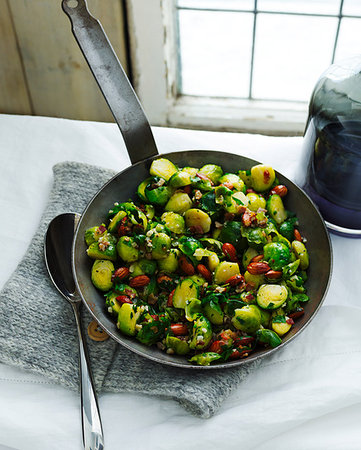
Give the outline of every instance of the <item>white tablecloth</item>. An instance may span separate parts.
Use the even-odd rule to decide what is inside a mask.
[[[297,339],[263,363],[261,368],[240,387],[224,404],[220,412],[209,420],[197,419],[187,413],[177,403],[133,394],[103,394],[99,400],[104,429],[106,449],[244,449],[352,449],[361,449],[361,328],[360,289],[361,241],[332,236],[334,255],[334,270],[329,292],[319,314]],[[25,252],[45,206],[52,182],[52,166],[58,162],[68,160],[79,161],[119,170],[130,164],[120,133],[116,125],[35,117],[0,115],[0,208],[1,228],[0,289],[10,276]],[[78,396],[40,377],[0,364],[0,449],[72,450],[81,448],[81,428]],[[190,149],[217,149],[241,154],[268,163],[292,179],[300,168],[302,139],[160,128],[153,129],[160,152]]]

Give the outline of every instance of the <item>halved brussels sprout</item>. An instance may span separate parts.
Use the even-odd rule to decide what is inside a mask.
[[[287,299],[288,295],[288,291],[286,287],[282,285],[274,284],[264,284],[259,287],[257,294],[257,303],[261,308],[266,309],[272,310],[277,309],[283,305]]]
[[[223,171],[221,167],[217,165],[211,164],[207,164],[202,167],[199,171],[199,173],[206,175],[214,184],[217,184],[219,180],[222,176],[223,175]]]
[[[259,342],[269,345],[272,348],[279,346],[282,342],[281,338],[273,331],[269,329],[263,328],[264,329],[259,329],[256,333],[256,338],[257,336]]]
[[[223,284],[227,282],[232,276],[240,274],[240,270],[238,264],[239,263],[234,263],[226,261],[223,261],[216,267],[214,275],[214,282],[217,284]]]
[[[108,231],[111,233],[116,233],[117,230],[122,221],[127,214],[125,211],[118,211],[116,215],[111,219],[108,227]]]
[[[144,310],[144,307],[136,307],[135,305],[128,303],[124,303],[121,307],[118,316],[117,328],[126,335],[133,336],[136,334],[136,327],[137,321]]]
[[[175,353],[179,355],[183,355],[188,354],[190,350],[187,341],[174,336],[167,335],[165,342],[166,347],[169,348],[173,349]]]
[[[176,234],[183,234],[185,230],[185,222],[182,216],[179,214],[172,212],[166,212],[162,214],[161,219],[165,224],[168,229],[172,232]]]
[[[127,236],[122,236],[119,240],[116,247],[119,255],[125,262],[133,262],[139,259],[139,253],[138,246],[134,238]]]
[[[194,321],[199,313],[203,312],[202,311],[201,301],[196,298],[191,298],[186,301],[185,308],[185,315],[187,320],[190,321]]]
[[[210,342],[212,338],[212,328],[210,323],[207,318],[202,315],[203,314],[198,314],[195,319],[193,327],[192,338],[189,344],[189,348],[198,350],[206,348]]]
[[[183,170],[173,174],[171,178],[169,180],[169,185],[175,188],[178,188],[186,186],[191,184],[191,175],[185,171]]]
[[[266,203],[266,207],[269,214],[272,219],[278,224],[282,224],[287,218],[287,213],[284,207],[282,199],[279,195],[275,194],[272,194],[268,199]]]
[[[285,265],[289,263],[291,254],[289,248],[285,244],[278,242],[272,242],[264,246],[264,260],[268,261],[269,264],[272,270],[281,270]]]
[[[104,236],[106,234],[107,230],[105,226],[101,225],[102,226],[96,226],[89,228],[85,231],[85,241],[88,246],[89,246],[93,243],[98,241],[100,237]]]
[[[306,270],[309,266],[309,258],[307,250],[305,246],[302,242],[296,240],[292,242],[292,249],[297,258],[300,262],[300,266],[299,266],[301,270]]]
[[[145,195],[148,201],[153,204],[161,206],[167,203],[171,195],[171,191],[169,187],[164,185],[159,185],[158,187],[154,187],[159,180],[155,179],[152,181],[146,186],[145,191]]]
[[[90,258],[94,259],[116,261],[117,257],[117,252],[116,247],[113,242],[114,241],[110,242],[107,238],[108,235],[105,235],[98,241],[91,244],[87,250],[87,254]]]
[[[250,263],[253,258],[258,255],[258,254],[257,250],[251,247],[248,247],[243,254],[242,259],[242,264],[244,269],[247,269],[247,267]]]
[[[182,214],[192,207],[192,201],[189,196],[189,195],[183,192],[175,192],[171,197],[165,206],[165,211],[172,211],[176,213]]]
[[[171,273],[175,272],[177,270],[178,266],[179,250],[177,249],[171,248],[169,253],[165,258],[157,260],[158,267],[160,271]]]
[[[210,365],[210,363],[217,360],[221,358],[221,355],[217,353],[213,352],[204,352],[206,353],[201,353],[196,355],[189,359],[189,362],[192,362],[202,366],[206,366]]]
[[[259,308],[255,305],[248,305],[234,311],[234,315],[232,319],[232,323],[235,328],[244,332],[252,334],[256,332],[260,328],[261,322],[261,314]]]
[[[266,206],[266,200],[261,196],[256,193],[252,193],[252,192],[246,195],[249,201],[248,208],[252,211],[257,212],[259,208],[260,208],[264,209]]]
[[[276,314],[272,319],[272,330],[276,332],[278,336],[282,336],[288,332],[291,328],[292,326],[292,322],[286,320],[289,318],[284,315]]]
[[[176,167],[172,162],[167,159],[163,158],[159,158],[159,159],[153,161],[150,168],[150,173],[151,175],[160,177],[167,181],[170,179],[173,174],[177,172],[177,168]]]
[[[243,181],[238,175],[231,173],[226,173],[219,179],[219,183],[221,184],[228,183],[233,186],[233,188],[237,191],[241,191],[245,193],[246,190],[245,185]]]
[[[96,288],[102,291],[108,291],[112,288],[113,284],[112,279],[112,275],[114,271],[114,267],[113,263],[109,260],[96,260],[92,266],[91,277],[92,282]]]
[[[157,232],[152,235],[151,241],[152,243],[152,258],[158,260],[165,258],[168,254],[171,246],[171,239],[167,234],[163,233],[157,233]]]
[[[192,229],[193,226],[198,229],[197,233],[207,233],[210,229],[212,223],[211,219],[208,214],[203,211],[199,209],[191,208],[186,211],[184,217],[185,217],[185,221],[187,228]]]
[[[275,174],[274,169],[270,166],[259,164],[251,168],[252,186],[256,191],[262,192],[267,190],[271,187],[275,180]]]

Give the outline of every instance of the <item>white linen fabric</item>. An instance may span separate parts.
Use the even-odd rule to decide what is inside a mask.
[[[334,259],[333,277],[327,297],[318,315],[300,336],[261,365],[223,405],[219,413],[208,421],[188,415],[176,402],[134,394],[102,394],[99,400],[107,449],[195,449],[201,447],[212,449],[289,449],[359,449],[361,440],[360,420],[361,416],[361,336],[360,279],[359,274],[361,241],[332,236]],[[52,182],[52,166],[58,162],[70,160],[88,163],[119,171],[130,163],[117,125],[35,117],[0,115],[0,215],[2,227],[2,257],[0,261],[0,289],[10,276],[23,256],[37,227],[48,197]],[[81,431],[78,395],[42,378],[5,365],[0,365],[0,449],[81,449]],[[237,153],[268,163],[291,179],[301,170],[302,139],[160,128],[153,129],[160,152],[190,149],[215,149]]]

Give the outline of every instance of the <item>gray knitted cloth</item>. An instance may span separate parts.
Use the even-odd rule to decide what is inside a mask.
[[[78,339],[72,308],[54,288],[48,276],[44,261],[43,248],[44,237],[48,223],[57,215],[64,212],[82,212],[88,201],[105,182],[114,175],[112,171],[74,162],[67,162],[54,165],[54,183],[48,204],[44,213],[38,230],[33,238],[25,256],[0,294],[0,361],[40,374],[70,389],[77,390],[79,385],[78,370]],[[194,415],[204,418],[211,417],[218,409],[222,403],[239,384],[257,366],[258,362],[247,364],[246,367],[225,370],[199,371],[183,370],[152,362],[129,351],[110,339],[103,342],[95,342],[89,339],[87,342],[95,385],[98,392],[135,392],[176,400]],[[84,328],[93,319],[83,307],[83,318]]]

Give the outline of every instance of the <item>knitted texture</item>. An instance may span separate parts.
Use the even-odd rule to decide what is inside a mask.
[[[72,308],[54,287],[48,275],[44,259],[43,248],[44,238],[48,224],[56,215],[66,212],[82,212],[88,202],[104,183],[114,175],[112,171],[74,162],[64,162],[53,167],[54,183],[47,206],[37,230],[24,257],[0,294],[0,361],[46,376],[53,381],[73,390],[77,390],[79,385],[78,362],[78,338]],[[225,370],[195,371],[184,370],[155,363],[127,350],[111,339],[101,342],[95,342],[87,338],[87,342],[95,386],[98,392],[136,392],[176,400],[194,415],[204,418],[214,415],[222,403],[239,384],[246,377],[255,369],[259,362],[248,363],[243,368],[232,368]],[[92,319],[86,309],[82,307],[82,317],[85,328]]]

